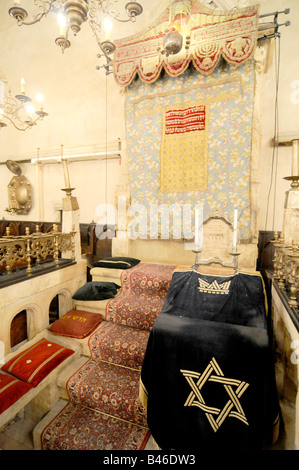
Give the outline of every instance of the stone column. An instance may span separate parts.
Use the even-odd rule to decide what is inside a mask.
[[[115,198],[115,206],[117,215],[116,226],[116,236],[112,241],[112,256],[129,256],[130,248],[130,241],[128,228],[130,221],[129,208],[131,204],[131,197],[129,173],[128,162],[128,158],[126,134],[125,102],[125,90],[122,95],[123,121],[121,140],[121,175],[116,189]]]
[[[70,196],[72,195],[68,195],[62,199],[62,233],[69,233],[75,230],[75,259],[78,263],[82,258],[81,253],[80,223],[79,222],[79,206],[76,197]],[[68,258],[72,258],[72,251],[63,252],[63,257]]]
[[[266,63],[269,44],[265,43],[256,47],[254,58],[255,62],[254,100],[252,126],[252,137],[251,160],[251,184],[250,182],[251,190],[251,231],[252,239],[258,239],[258,229],[259,225],[258,221],[260,208],[260,187],[261,183],[260,170],[261,148],[262,136],[262,99],[263,79]]]

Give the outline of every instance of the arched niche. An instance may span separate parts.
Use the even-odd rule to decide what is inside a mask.
[[[18,311],[13,312],[9,324],[10,351],[16,349],[22,344],[26,341],[28,341],[34,337],[40,330],[41,307],[37,304],[23,305]]]
[[[69,311],[72,307],[72,296],[71,292],[67,289],[65,289],[58,291],[52,298],[49,303],[49,325]]]

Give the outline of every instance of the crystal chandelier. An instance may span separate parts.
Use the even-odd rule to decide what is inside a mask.
[[[0,76],[0,129],[6,127],[8,123],[11,123],[17,130],[24,131],[36,125],[38,120],[41,120],[48,115],[43,109],[43,98],[41,94],[37,94],[36,98],[39,103],[39,109],[35,110],[30,97],[25,94],[25,83],[24,79],[21,79],[21,86],[20,93],[13,97],[10,88],[7,92],[6,85],[6,79]]]
[[[108,39],[101,42],[101,31],[104,26],[104,20],[111,16],[115,20],[122,22],[135,21],[136,17],[142,13],[143,9],[139,3],[135,2],[128,2],[125,6],[125,10],[127,14],[127,18],[123,19],[119,17],[119,12],[115,10],[113,4],[117,3],[117,0],[34,0],[36,10],[30,19],[27,12],[21,5],[21,0],[15,0],[13,5],[9,10],[9,14],[16,19],[19,26],[35,24],[52,12],[60,14],[60,35],[55,39],[55,43],[61,48],[62,52],[71,45],[69,38],[71,31],[75,37],[79,32],[83,23],[87,20],[99,45],[104,54],[109,54],[113,52],[115,48],[114,44]]]

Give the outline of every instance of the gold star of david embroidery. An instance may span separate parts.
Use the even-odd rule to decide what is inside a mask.
[[[184,405],[185,406],[196,406],[203,410],[214,432],[218,430],[227,417],[233,417],[241,420],[244,424],[249,425],[249,424],[239,400],[249,385],[248,383],[235,379],[225,378],[223,372],[214,357],[212,359],[202,374],[196,372],[185,370],[181,370],[181,372],[184,376],[192,389]],[[209,406],[206,404],[202,395],[201,391],[204,385],[207,381],[216,382],[223,385],[229,397],[227,402],[222,410],[218,408]]]

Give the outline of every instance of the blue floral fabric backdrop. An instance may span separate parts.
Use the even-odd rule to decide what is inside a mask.
[[[250,181],[251,142],[254,87],[254,63],[252,59],[237,67],[223,62],[209,75],[202,75],[190,67],[183,75],[175,78],[165,75],[152,84],[145,83],[138,79],[132,82],[126,91],[126,117],[129,171],[131,188],[132,206],[141,205],[149,210],[151,206],[176,204],[180,207],[187,205],[203,204],[204,219],[216,212],[223,214],[229,221],[233,222],[234,209],[238,209],[238,226],[241,239],[251,240]],[[208,183],[206,190],[163,193],[160,188],[160,154],[163,131],[163,110],[167,108],[188,106],[193,103],[204,103],[207,111],[206,125],[207,141]]]

